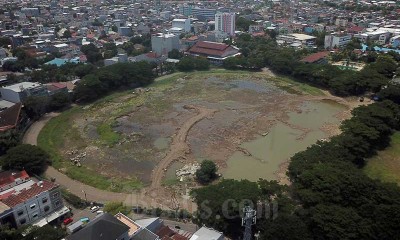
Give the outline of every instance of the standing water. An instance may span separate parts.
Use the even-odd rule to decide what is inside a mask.
[[[227,162],[227,168],[223,174],[224,178],[241,179],[246,179],[255,181],[261,178],[269,180],[277,180],[275,173],[279,170],[279,165],[285,162],[296,153],[305,149],[321,139],[329,136],[320,129],[324,124],[338,124],[341,122],[334,116],[345,109],[345,107],[336,103],[321,101],[323,102],[306,102],[301,108],[302,112],[292,112],[288,114],[289,118],[288,123],[279,122],[271,128],[266,136],[259,136],[254,140],[241,144],[240,147],[246,150],[251,155],[245,155],[242,150],[234,152]]]

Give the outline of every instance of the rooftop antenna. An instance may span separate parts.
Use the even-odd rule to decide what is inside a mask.
[[[242,226],[246,227],[245,228],[244,234],[243,236],[243,240],[251,240],[252,238],[252,226],[256,224],[256,211],[254,210],[249,206],[245,206],[243,210],[244,215],[242,219]]]

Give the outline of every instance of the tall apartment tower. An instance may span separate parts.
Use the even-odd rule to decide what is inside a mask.
[[[231,36],[234,36],[235,34],[235,13],[233,13],[219,12],[215,14],[215,31],[225,33]]]
[[[161,9],[161,0],[155,0],[155,6],[156,10],[160,11]]]

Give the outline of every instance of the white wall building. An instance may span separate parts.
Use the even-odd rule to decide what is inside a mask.
[[[219,13],[215,14],[215,31],[226,33],[231,36],[234,36],[235,34],[235,13],[227,13],[223,12],[225,13]]]
[[[331,35],[327,35],[325,36],[324,47],[325,49],[330,48],[328,49],[337,48],[341,48],[347,45],[351,40],[351,35],[345,35],[333,34]]]
[[[186,32],[190,32],[191,30],[191,28],[190,19],[174,19],[172,22],[172,28],[181,28]]]
[[[175,49],[179,50],[180,48],[179,36],[172,34],[166,34],[160,33],[156,35],[153,35],[151,39],[152,47],[152,51],[156,53],[158,55],[167,55],[171,50]]]
[[[13,85],[7,86],[0,88],[1,98],[5,100],[10,102],[17,103],[22,101],[29,96],[43,96],[47,95],[47,88],[43,85],[39,83],[29,82],[22,82]]]

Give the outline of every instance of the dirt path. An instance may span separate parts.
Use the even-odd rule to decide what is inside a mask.
[[[193,117],[186,121],[174,136],[171,145],[170,150],[167,154],[157,165],[152,174],[152,181],[151,188],[154,189],[160,188],[161,186],[165,171],[174,161],[181,159],[186,159],[186,155],[190,153],[190,147],[186,140],[188,134],[191,128],[198,122],[205,118],[211,117],[217,110],[213,109],[209,109],[197,106],[187,105],[183,107],[186,109],[193,110],[197,111],[197,115]]]
[[[181,198],[178,199],[169,193],[162,191],[153,191],[150,195],[146,195],[147,191],[143,190],[139,192],[127,193],[118,193],[102,190],[79,182],[70,178],[53,167],[49,166],[44,174],[49,178],[54,178],[58,184],[64,187],[73,194],[89,201],[104,202],[102,203],[113,201],[122,202],[129,206],[140,205],[147,208],[154,207],[159,207],[163,209],[170,209],[178,206],[192,212],[198,208],[189,199]],[[154,173],[152,187],[156,188],[161,186],[161,182],[164,174],[163,169],[168,167],[170,163],[182,157],[184,158],[186,154],[190,152],[190,148],[186,141],[187,135],[191,128],[199,121],[205,118],[212,116],[216,110],[192,106],[185,106],[186,109],[194,109],[198,114],[186,122],[178,131],[173,140],[169,154],[161,161]],[[39,120],[31,125],[31,126],[25,134],[23,138],[23,143],[28,144],[37,145],[37,139],[40,132],[49,120],[61,113],[48,113]]]

